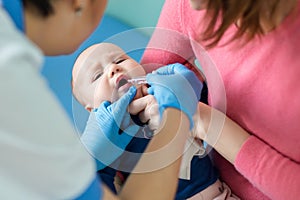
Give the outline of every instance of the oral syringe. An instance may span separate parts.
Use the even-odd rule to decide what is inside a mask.
[[[138,77],[137,77],[127,80],[128,82],[134,85],[136,85],[147,84],[146,77],[147,76],[140,76]]]

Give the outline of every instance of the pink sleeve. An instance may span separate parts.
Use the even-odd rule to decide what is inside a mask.
[[[182,29],[181,13],[181,1],[175,0],[166,0],[159,18],[158,23],[149,43],[146,49],[141,62],[145,68],[148,73],[159,67],[168,64],[178,62],[183,64],[187,60],[194,55],[189,41],[189,37],[186,35]]]
[[[251,136],[243,145],[236,159],[235,164],[236,169],[250,181],[254,185],[270,197],[275,200],[276,199],[280,200],[285,199],[294,199],[300,196],[300,165],[294,161],[286,157],[275,150],[265,143],[260,140],[254,136]]]

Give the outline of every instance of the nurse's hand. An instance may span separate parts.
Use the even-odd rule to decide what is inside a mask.
[[[140,127],[133,123],[131,119],[130,115],[127,111],[127,107],[134,97],[136,93],[136,87],[131,87],[127,93],[123,95],[120,99],[113,103],[106,101],[102,103],[99,107],[91,112],[84,132],[81,138],[82,143],[83,143],[89,152],[97,161],[97,170],[100,170],[114,162],[124,151],[126,147],[138,131]]]
[[[190,121],[190,129],[194,128],[193,127],[193,116],[196,111],[202,88],[202,84],[193,72],[189,70],[184,66],[180,64],[176,63],[162,67],[157,70],[153,73],[147,75],[147,82],[150,86],[147,93],[154,95],[159,105],[160,114],[162,114],[165,108],[169,107],[173,107],[183,111],[188,117]]]
[[[193,89],[198,99],[200,99],[202,89],[203,85],[202,83],[197,77],[195,73],[183,65],[179,63],[173,63],[175,64],[170,64],[166,66],[159,68],[153,72],[155,73],[153,74],[166,75],[179,74],[181,75],[189,82]],[[170,84],[174,83],[172,80]]]

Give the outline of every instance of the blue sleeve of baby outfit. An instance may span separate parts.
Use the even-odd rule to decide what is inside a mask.
[[[147,145],[148,145],[149,139],[143,138],[143,133],[138,133],[137,136],[132,139],[126,148],[126,152],[132,152],[132,154],[130,153],[121,155],[117,162],[115,162],[110,166],[106,167],[103,169],[98,171],[98,175],[101,177],[101,181],[107,186],[111,189],[110,190],[116,194],[116,189],[114,184],[114,180],[116,173],[116,171],[119,171],[123,176],[125,180],[127,179],[134,167],[140,158],[141,154],[135,154],[138,153],[143,153]],[[127,169],[123,172],[122,169]]]
[[[116,170],[112,168],[111,168],[108,166],[103,169],[98,171],[97,173],[98,175],[101,179],[102,183],[104,183],[112,192],[116,194],[117,193],[116,190],[114,183],[114,179],[116,174]]]
[[[143,135],[140,135],[144,133],[139,133],[136,135],[138,136],[133,138],[126,148],[126,151],[132,153],[122,155],[120,159],[122,160],[122,166],[121,170],[123,169],[127,169],[125,171],[121,171],[120,171],[125,179],[126,180],[130,174],[130,171],[132,171],[135,165],[136,165],[147,146],[150,140],[151,139],[146,138],[145,139]],[[150,133],[150,130],[144,130],[147,132],[149,131]],[[140,153],[142,154],[138,154],[139,153]]]
[[[189,198],[205,189],[209,186],[216,182],[216,181],[219,177],[219,175],[217,171],[214,167],[208,155],[204,157],[194,156],[191,162],[191,175],[190,180],[180,179],[179,180],[178,187],[175,200],[183,200]]]

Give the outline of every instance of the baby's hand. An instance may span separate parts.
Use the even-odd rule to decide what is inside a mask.
[[[148,95],[144,97],[143,101],[145,101],[145,107],[143,111],[139,113],[139,117],[141,121],[146,121],[150,130],[154,131],[157,130],[160,124],[160,119],[159,106],[154,96],[152,95]]]
[[[141,92],[140,93],[136,95],[135,99],[129,104],[128,110],[130,114],[134,115],[138,115],[139,118],[142,123],[148,124],[149,128],[154,131],[154,130],[158,130],[157,129],[160,124],[160,120],[159,107],[156,100],[153,95],[148,95],[146,92],[148,87],[144,86],[139,90]]]

